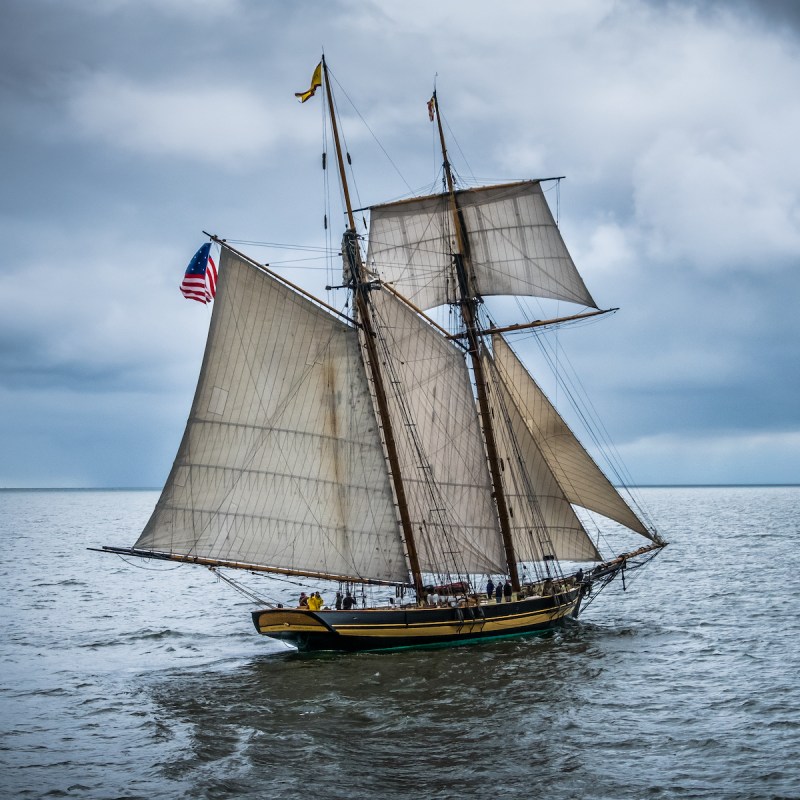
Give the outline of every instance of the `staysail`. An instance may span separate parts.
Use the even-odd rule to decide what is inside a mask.
[[[522,182],[457,191],[455,196],[469,244],[473,285],[471,289],[476,296],[516,295],[558,299],[592,307],[596,306],[573,262],[558,229],[538,181]],[[459,301],[458,282],[454,271],[452,253],[458,252],[449,212],[449,195],[441,194],[370,207],[370,232],[367,267],[421,309]]]
[[[390,581],[409,580],[380,438],[355,330],[223,246],[218,289],[201,373],[188,423],[173,468],[154,512],[135,548],[338,576],[367,577]]]
[[[496,334],[492,339],[495,365],[510,404],[516,409],[528,435],[533,439],[549,471],[554,477],[568,501],[605,516],[652,540],[654,536],[628,506],[573,433],[502,337]]]
[[[519,561],[541,561],[552,558],[575,561],[598,561],[602,559],[549,466],[499,375],[492,356],[485,352],[484,361],[493,389],[489,393],[502,468],[503,487],[506,494],[517,557]]]

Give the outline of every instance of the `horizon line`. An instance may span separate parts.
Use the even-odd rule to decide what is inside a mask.
[[[617,489],[677,488],[785,488],[800,487],[800,483],[794,482],[785,483],[781,482],[754,482],[752,483],[656,483],[613,485]],[[136,491],[160,491],[164,487],[156,486],[118,486],[114,487],[90,486],[79,487],[39,486],[17,487],[9,486],[7,487],[0,487],[0,491]]]

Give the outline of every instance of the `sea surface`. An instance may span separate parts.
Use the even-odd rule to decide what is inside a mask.
[[[647,568],[611,585],[576,623],[548,637],[509,640],[457,648],[377,654],[302,655],[255,633],[249,614],[254,605],[205,568],[134,561],[89,551],[87,546],[132,545],[158,497],[153,491],[0,491],[0,619],[0,797],[5,798],[370,798],[503,798],[609,798],[800,798],[800,487],[757,488],[651,488],[639,492],[671,544]],[[300,585],[267,578],[257,585],[271,597],[293,602]]]

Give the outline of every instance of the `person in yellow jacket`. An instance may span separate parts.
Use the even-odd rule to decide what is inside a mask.
[[[309,610],[313,611],[317,611],[322,609],[324,603],[321,597],[319,592],[315,592],[310,595],[308,599],[308,606]]]

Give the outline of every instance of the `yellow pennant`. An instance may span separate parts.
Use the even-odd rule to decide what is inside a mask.
[[[316,89],[322,85],[321,72],[322,63],[320,62],[317,66],[312,76],[310,88],[307,91],[295,93],[295,96],[299,98],[302,104],[315,94]]]

